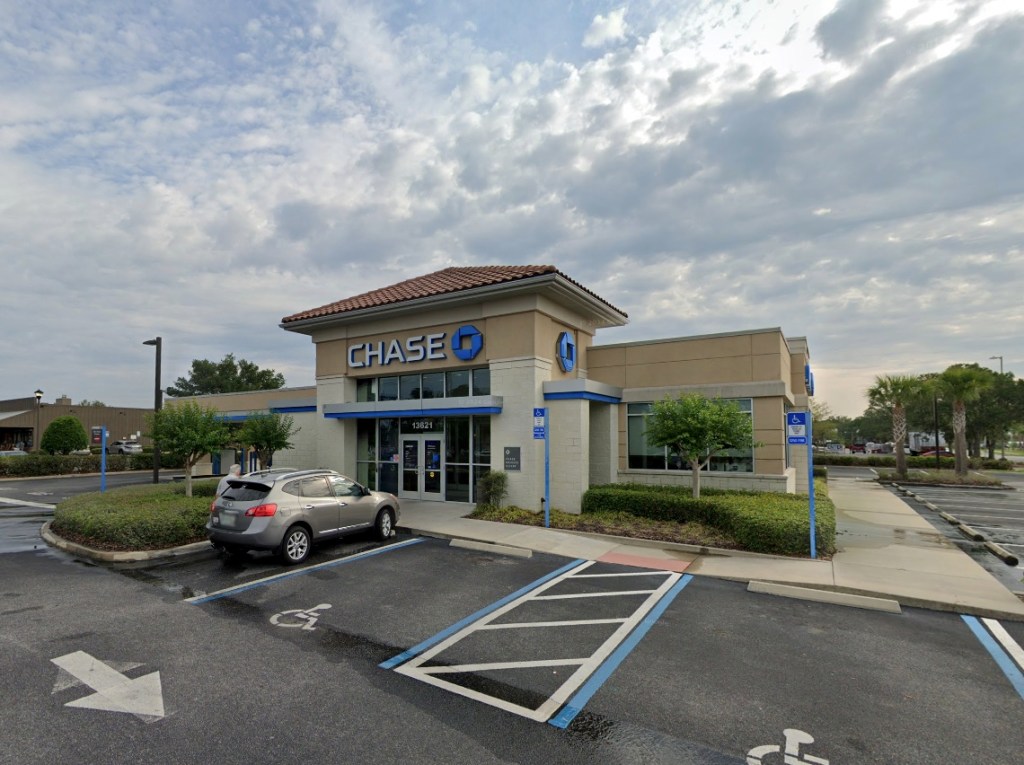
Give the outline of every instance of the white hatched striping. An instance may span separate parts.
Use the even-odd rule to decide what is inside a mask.
[[[536,721],[545,722],[580,688],[681,578],[682,574],[671,572],[656,572],[609,574],[577,574],[593,565],[594,561],[588,561],[468,625],[418,656],[395,668],[397,672],[454,693]],[[578,626],[596,624],[619,625],[609,637],[588,657],[562,659],[477,663],[437,666],[422,666],[474,633],[490,630]],[[576,665],[576,670],[536,710],[449,682],[442,675],[497,670]],[[591,619],[493,624],[494,620],[525,604],[539,600],[561,600],[621,595],[648,595],[629,617],[610,619]],[[663,582],[656,589],[568,595],[540,595],[570,578],[598,578],[631,577],[639,575],[663,577]]]
[[[623,591],[596,593],[563,594],[543,596],[532,598],[535,600],[564,600],[588,598],[603,597],[610,597],[630,595],[644,595],[656,592],[658,590],[629,590]]]
[[[558,621],[548,621],[521,623],[511,623],[489,624],[478,627],[479,630],[492,630],[524,628],[563,626],[589,625],[622,623],[627,620],[624,618],[610,618],[608,619],[596,619],[580,620]]]

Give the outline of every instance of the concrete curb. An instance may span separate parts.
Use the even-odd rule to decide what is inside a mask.
[[[465,539],[457,538],[451,540],[449,546],[458,548],[484,552],[491,552],[515,557],[526,558],[532,558],[533,550],[525,548],[514,547],[500,544],[487,543]]]
[[[896,614],[901,614],[902,610],[898,601],[891,599],[851,594],[842,592],[823,590],[752,580],[748,586],[748,592],[767,594],[805,600],[886,612]]]
[[[73,554],[102,562],[115,563],[135,562],[178,557],[212,549],[208,541],[199,542],[177,547],[158,550],[134,551],[109,551],[99,550],[65,540],[54,533],[50,529],[51,521],[47,521],[43,526],[40,533],[42,537],[49,545]]]

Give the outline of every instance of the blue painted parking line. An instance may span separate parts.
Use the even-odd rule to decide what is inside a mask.
[[[583,559],[577,559],[535,581],[530,584],[476,612],[471,615],[402,653],[380,664],[381,668],[392,669],[416,656],[472,623],[486,616],[510,602],[528,593],[549,581],[585,563]]]
[[[675,598],[693,579],[693,575],[684,575],[645,617],[628,638],[619,645],[616,649],[567,703],[557,715],[548,721],[552,726],[564,729],[570,724],[597,691],[631,652],[661,616]]]
[[[1000,625],[992,620],[986,619],[986,623],[999,638],[998,642],[975,616],[960,615],[963,620],[989,653],[1020,696],[1024,700],[1024,673],[1007,652],[1019,653],[1021,649],[1005,632]],[[1002,643],[1009,640],[1009,644]]]
[[[184,601],[195,605],[201,604],[287,579],[307,574],[316,571],[360,560],[393,551],[424,542],[424,538],[417,538],[367,551],[343,558],[272,576],[205,595],[189,598]]]

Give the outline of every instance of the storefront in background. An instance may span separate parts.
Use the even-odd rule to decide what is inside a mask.
[[[409,499],[474,502],[480,475],[491,469],[508,473],[509,503],[539,510],[544,492],[544,441],[534,437],[536,408],[548,411],[551,501],[556,509],[579,512],[581,495],[591,485],[620,481],[689,485],[690,469],[677,456],[645,443],[645,423],[654,401],[691,391],[732,400],[752,418],[757,448],[731,450],[712,459],[702,485],[792,492],[806,490],[806,457],[799,449],[790,454],[785,443],[785,412],[806,407],[810,379],[808,346],[803,338],[786,338],[779,328],[596,346],[597,331],[626,324],[627,314],[548,265],[450,268],[284,318],[282,328],[309,336],[316,348],[316,387],[198,398],[237,420],[253,410],[291,412],[299,428],[293,449],[275,456],[276,465],[332,467],[370,486]]]

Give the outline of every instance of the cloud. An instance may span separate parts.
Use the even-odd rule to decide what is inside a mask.
[[[1024,100],[1013,74],[1024,69],[1024,16],[977,3],[854,3],[810,13],[804,4],[636,3],[624,8],[525,3],[507,11],[339,1],[293,8],[259,3],[193,3],[83,15],[44,2],[2,6],[0,23],[0,280],[8,296],[0,316],[21,329],[0,338],[0,357],[9,360],[0,399],[82,382],[69,396],[146,405],[151,366],[140,340],[162,334],[169,377],[185,374],[193,358],[221,358],[227,351],[288,373],[288,384],[312,383],[312,349],[306,339],[277,329],[280,317],[451,265],[551,262],[631,315],[630,325],[598,334],[599,343],[774,326],[809,339],[823,397],[838,413],[858,414],[863,402],[847,390],[835,401],[827,383],[894,371],[926,371],[1002,353],[1009,370],[1024,370],[1019,293],[1024,289],[1024,150],[1017,136]],[[544,21],[525,54],[520,43]]]
[[[606,15],[597,15],[583,37],[583,46],[589,48],[603,47],[609,43],[620,40],[625,38],[627,27],[625,21],[625,7],[613,11]]]

